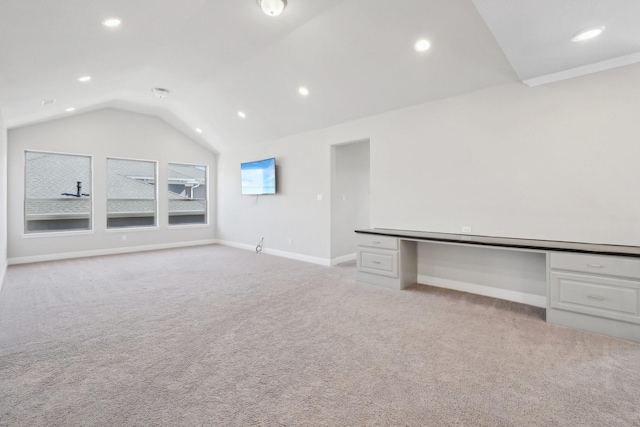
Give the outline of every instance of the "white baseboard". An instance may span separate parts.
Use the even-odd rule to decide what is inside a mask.
[[[87,251],[49,254],[33,256],[12,258],[8,259],[8,265],[13,265],[29,263],[49,261],[107,255],[148,251],[183,247],[196,246],[215,244],[216,240],[211,239],[209,240],[191,241],[139,246],[114,248]]]
[[[7,269],[8,263],[6,260],[1,267],[0,276],[0,293],[1,293],[5,277]]]
[[[323,258],[309,256],[296,253],[272,249],[267,248],[263,248],[262,253],[302,261],[325,266],[331,266],[331,260]],[[227,246],[246,250],[255,251],[256,247],[252,245],[221,240],[217,240],[216,243]]]
[[[471,293],[491,297],[520,303],[542,308],[546,308],[547,298],[543,296],[526,293],[487,286],[468,283],[442,278],[423,275],[418,275],[418,283],[420,284],[433,286]]]
[[[357,253],[352,253],[354,254],[350,254],[338,257],[331,259],[331,266],[334,266],[343,263],[354,261],[356,261],[357,257]]]

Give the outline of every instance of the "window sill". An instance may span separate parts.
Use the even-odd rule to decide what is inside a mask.
[[[156,226],[151,226],[149,227],[129,227],[111,228],[105,229],[105,233],[124,233],[133,232],[154,231],[158,231],[160,227]]]
[[[173,229],[177,229],[198,228],[207,228],[211,226],[211,225],[207,223],[205,224],[183,224],[169,225],[168,224],[167,229],[171,230]]]
[[[36,238],[62,237],[67,236],[71,236],[88,235],[95,234],[95,230],[78,230],[74,231],[68,230],[70,231],[47,232],[43,232],[23,233],[21,237],[29,239]]]

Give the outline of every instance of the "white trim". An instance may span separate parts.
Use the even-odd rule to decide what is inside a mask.
[[[69,152],[59,151],[44,150],[24,149],[25,154],[27,152],[39,153],[44,154],[65,155],[72,156],[87,157],[91,158],[94,156],[90,154],[81,154]],[[26,159],[26,154],[24,157],[25,161]]]
[[[334,266],[343,263],[354,261],[358,258],[356,253],[346,255],[342,256],[331,259],[331,266]]]
[[[106,183],[109,187],[109,160],[120,161],[151,163],[154,165],[154,178],[155,182],[154,187],[154,211],[153,215],[154,221],[154,227],[159,228],[159,212],[160,208],[159,203],[159,184],[161,181],[160,167],[160,162],[156,160],[138,159],[122,157],[115,157],[107,156],[105,159]],[[108,207],[108,202],[118,198],[110,198],[107,194],[106,201]],[[107,226],[106,230],[114,229]],[[110,213],[107,212],[107,219]],[[141,227],[133,227],[137,229]]]
[[[149,226],[145,227],[139,226],[135,227],[117,227],[107,228],[103,231],[106,233],[117,233],[132,232],[155,231],[159,230],[161,228],[157,225]]]
[[[77,258],[128,253],[177,248],[183,247],[209,245],[217,243],[217,240],[209,239],[210,240],[191,241],[139,246],[122,248],[124,247],[77,252],[59,253],[24,257],[8,258],[8,265],[13,265],[38,262]]]
[[[418,284],[434,286],[444,288],[486,296],[516,302],[542,308],[546,308],[547,298],[543,296],[531,294],[487,286],[463,282],[425,275],[418,275]]]
[[[22,212],[23,232],[22,237],[31,237],[31,233],[26,233],[28,216],[26,212],[26,205],[27,199],[26,195],[27,175],[27,153],[49,154],[54,155],[76,157],[87,157],[90,161],[90,174],[91,186],[89,198],[91,209],[89,220],[90,230],[71,230],[63,231],[62,233],[87,234],[94,233],[95,231],[94,221],[95,209],[94,195],[95,189],[94,160],[94,156],[87,154],[68,153],[62,152],[25,149],[24,150],[22,158],[23,162],[22,166],[23,174]],[[49,235],[42,235],[44,233],[34,232],[39,234],[39,237],[46,237]],[[51,235],[59,236],[64,234],[54,232]]]
[[[64,231],[54,232],[39,232],[23,233],[21,238],[38,238],[45,237],[43,238],[54,237],[68,236],[89,235],[97,233],[95,230],[75,230],[77,231],[69,230]]]
[[[5,261],[0,272],[0,296],[1,294],[1,293],[4,281],[5,278],[8,265],[8,263],[5,259]]]
[[[199,224],[179,224],[167,225],[167,229],[170,230],[182,229],[197,228],[206,228],[211,227],[211,225],[206,223],[201,223]]]
[[[331,266],[331,260],[323,258],[316,257],[278,250],[266,248],[263,248],[262,253],[296,260],[326,266]],[[229,241],[219,240],[216,242],[222,245],[233,247],[246,250],[255,251],[255,246],[247,244],[243,244]]]
[[[173,164],[186,166],[203,167],[205,168],[205,179],[206,193],[205,197],[206,205],[206,210],[205,214],[206,224],[193,224],[196,225],[203,225],[210,226],[210,207],[211,209],[210,202],[211,197],[210,166],[207,164],[196,164],[192,163],[172,162],[167,162],[167,185],[170,181],[169,174],[169,165]],[[174,227],[183,227],[190,224],[186,224],[182,225],[168,225],[169,228]],[[170,203],[170,200],[167,201],[167,207]],[[168,217],[171,215],[167,215],[167,224],[168,222]]]
[[[559,81],[607,70],[640,62],[640,52],[631,54],[599,62],[562,71],[530,79],[523,80],[523,83],[531,87],[538,86]]]

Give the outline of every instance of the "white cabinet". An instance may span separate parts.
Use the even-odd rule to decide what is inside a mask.
[[[358,281],[396,289],[402,289],[417,282],[417,242],[479,247],[498,248],[503,250],[526,251],[546,254],[546,265],[536,272],[543,275],[546,268],[547,285],[546,296],[546,320],[550,323],[640,342],[640,247],[555,241],[538,240],[386,229],[366,230],[358,230],[357,277]]]
[[[357,280],[394,289],[403,289],[417,281],[416,242],[405,241],[395,237],[366,234],[358,234],[358,242],[357,263],[358,267]]]
[[[597,255],[549,252],[549,281],[547,318],[548,322],[632,340],[640,341],[640,260],[631,258]]]

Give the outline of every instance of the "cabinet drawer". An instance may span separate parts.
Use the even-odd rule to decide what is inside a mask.
[[[582,254],[562,253],[552,252],[550,255],[550,265],[551,269],[556,269],[576,271],[592,274],[616,276],[634,278],[640,279],[640,259],[626,258],[622,257]]]
[[[380,248],[398,250],[398,238],[393,237],[376,235],[368,234],[358,234],[358,245],[361,246],[375,247]]]
[[[358,262],[360,271],[392,277],[398,277],[398,253],[391,251],[359,250],[358,254],[359,256]]]
[[[640,323],[640,282],[620,279],[559,272],[551,272],[550,306],[556,308],[604,317]]]

